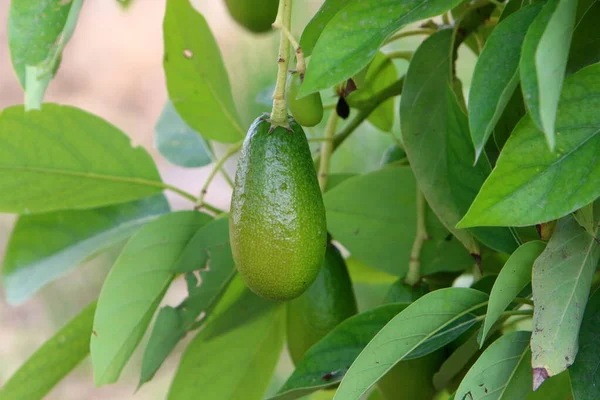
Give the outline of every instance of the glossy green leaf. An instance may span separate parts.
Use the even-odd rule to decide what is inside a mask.
[[[413,174],[409,167],[391,166],[368,174],[349,178],[326,193],[324,199],[327,212],[328,229],[335,239],[351,252],[354,257],[368,265],[397,276],[405,276],[416,231],[416,186]],[[473,260],[456,239],[453,238],[437,219],[434,213],[430,211],[426,213],[428,234],[432,237],[425,243],[422,253],[422,267],[425,273],[432,273],[441,270],[463,270],[472,264]]]
[[[520,246],[510,257],[500,272],[495,282],[491,292],[486,316],[482,330],[482,335],[479,342],[482,346],[490,330],[494,324],[510,304],[531,281],[532,277],[532,269],[535,261],[547,245],[541,241],[531,241]]]
[[[304,357],[275,397],[270,398],[270,400],[289,400],[301,398],[317,390],[339,383],[350,366],[365,347],[384,326],[401,311],[407,308],[406,304],[395,303],[378,307],[351,317],[341,323],[306,352]]]
[[[587,303],[579,335],[579,352],[572,365],[569,370],[574,398],[574,400],[595,400],[598,396],[598,388],[600,384],[600,343],[598,340],[600,333],[600,290],[596,290]]]
[[[62,328],[50,339],[43,344],[4,384],[0,390],[0,399],[5,400],[41,400],[52,388],[84,359],[88,354],[94,312],[96,307],[96,301],[85,308],[66,325]]]
[[[475,312],[486,305],[488,296],[482,292],[465,288],[448,288],[432,292],[418,299],[390,321],[369,343],[354,362],[344,377],[334,399],[353,400],[358,399],[388,371],[398,362],[413,357],[428,354],[423,350],[434,351],[457,337],[446,333],[456,330],[463,333],[459,328],[470,321],[474,321],[476,317]],[[437,342],[435,347],[426,345],[432,341]],[[436,340],[436,337],[443,335],[446,340]]]
[[[596,183],[600,176],[600,162],[596,156],[600,147],[600,115],[596,112],[600,106],[600,83],[598,79],[600,64],[595,64],[582,70],[565,80],[557,117],[557,133],[556,152],[550,152],[544,139],[530,117],[525,117],[517,126],[505,146],[494,170],[488,178],[465,216],[458,227],[480,226],[528,226],[557,219],[586,205],[600,196],[600,187]]]
[[[435,0],[431,1],[417,0],[411,0],[399,2],[395,0],[349,0],[347,5],[335,14],[327,24],[321,33],[312,53],[311,63],[307,70],[306,76],[300,92],[300,96],[331,87],[361,71],[373,58],[385,39],[403,26],[420,20],[438,15],[450,9],[461,2],[460,0]]]
[[[533,268],[532,281],[534,308],[533,333],[531,341],[532,357],[532,368],[534,368],[534,381],[543,382],[544,377],[553,376],[559,374],[572,364],[578,352],[578,339],[581,322],[590,290],[593,275],[600,258],[600,245],[569,215],[559,221],[546,249],[536,261]]]
[[[462,381],[455,395],[455,399],[490,400],[503,400],[524,399],[531,390],[531,373],[529,367],[529,359],[530,353],[529,346],[530,332],[518,331],[505,334],[489,346],[470,369]]]
[[[600,61],[600,46],[597,45],[600,40],[600,30],[597,29],[597,24],[600,19],[600,3],[596,0],[583,0],[578,3],[575,31],[574,29],[567,67],[567,75],[573,74],[584,67]]]
[[[496,230],[475,230],[471,231],[456,229],[455,225],[467,209],[491,169],[487,157],[481,157],[478,163],[473,167],[474,152],[468,129],[468,121],[459,106],[451,86],[453,35],[452,30],[442,30],[429,37],[417,50],[409,66],[400,103],[401,126],[406,152],[420,188],[432,209],[446,226],[465,246],[472,253],[479,254],[478,246],[473,235],[489,247],[509,253],[518,246],[514,237],[508,229]]]
[[[77,108],[45,103],[41,111],[24,111],[23,107],[17,106],[4,109],[0,114],[0,206],[0,212],[27,214],[69,209],[82,209],[93,208],[140,199],[162,191],[163,185],[155,165],[148,153],[141,148],[132,148],[129,139],[118,129],[104,120]]]
[[[245,135],[233,99],[228,76],[217,44],[204,17],[194,9],[188,0],[168,0],[163,28],[165,53],[163,61],[169,97],[179,114],[187,124],[206,138],[222,142],[233,142],[241,140]]]
[[[235,274],[235,266],[229,244],[228,218],[220,218],[201,227],[189,242],[174,268],[175,272],[185,273],[188,293],[188,297],[176,307],[167,306],[161,309],[158,315],[143,358],[140,385],[150,380],[177,344],[190,331],[199,327],[211,313]],[[203,312],[202,320],[198,319]]]
[[[396,68],[391,59],[379,51],[368,68],[362,85],[345,99],[351,107],[361,108],[361,104],[368,101],[375,95],[395,82],[398,78],[398,73]],[[393,126],[395,115],[394,98],[390,98],[381,104],[369,115],[368,121],[381,130],[390,132]]]
[[[300,40],[300,45],[306,57],[310,56],[318,39],[326,26],[334,15],[353,0],[326,0],[317,12],[305,27]]]
[[[127,243],[108,276],[101,291],[94,320],[94,335],[91,342],[91,351],[95,382],[97,386],[115,382],[141,339],[157,307],[175,274],[174,269],[177,265],[188,244],[200,227],[211,221],[211,217],[202,213],[191,211],[183,211],[165,215],[146,225],[135,234]]]
[[[246,289],[245,301],[237,303],[214,319],[190,344],[184,353],[168,394],[168,400],[186,400],[198,397],[209,400],[234,400],[238,399],[257,400],[262,399],[278,360],[283,346],[285,327],[285,309],[282,304],[271,302],[252,294]],[[245,319],[249,313],[258,315],[240,325],[237,319]],[[231,328],[232,323],[237,326]]]
[[[167,101],[155,128],[155,146],[164,157],[171,163],[178,166],[189,168],[195,168],[207,165],[212,162],[212,152],[209,144],[199,133],[195,131],[180,117],[171,101]]]
[[[26,300],[44,285],[60,277],[73,268],[100,251],[129,237],[145,224],[163,214],[169,212],[169,205],[164,195],[160,194],[142,200],[111,206],[87,210],[67,210],[41,214],[20,216],[15,225],[9,241],[4,259],[3,279],[5,293],[8,303],[18,304]]]
[[[477,61],[469,94],[469,123],[471,135],[476,152],[476,159],[480,155],[495,126],[519,83],[519,75],[518,70],[522,44],[529,25],[540,11],[544,3],[540,2],[520,9],[501,22],[492,32],[486,43],[482,52]]]
[[[476,331],[462,344],[454,351],[448,357],[442,364],[437,373],[434,374],[433,378],[433,382],[435,389],[440,391],[447,387],[468,366],[472,358],[476,356],[479,349],[478,342],[477,344],[478,331]]]
[[[520,63],[520,73],[525,102],[529,111],[532,119],[540,130],[544,132],[546,139],[551,150],[555,149],[556,142],[555,127],[556,116],[568,58],[571,39],[574,26],[578,0],[549,0],[528,29],[523,45]]]

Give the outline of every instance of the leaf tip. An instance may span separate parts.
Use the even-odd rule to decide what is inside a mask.
[[[533,368],[532,372],[533,378],[533,391],[535,391],[542,385],[545,380],[549,378],[549,376],[548,371],[544,368]]]

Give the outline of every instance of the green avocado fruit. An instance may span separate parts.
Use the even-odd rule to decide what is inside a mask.
[[[306,292],[299,297],[287,303],[287,339],[288,347],[292,360],[296,365],[302,359],[306,351],[345,319],[357,313],[357,305],[350,277],[344,260],[338,249],[333,244],[329,242],[322,267],[316,279]]]
[[[298,99],[297,97],[301,83],[301,74],[297,73],[292,73],[287,82],[287,102],[290,113],[300,125],[310,127],[316,126],[323,119],[323,107],[321,97],[319,92],[313,93]]]
[[[279,0],[225,0],[229,12],[235,21],[250,31],[256,33],[263,33],[272,30],[272,24],[275,20],[278,12]]]
[[[244,141],[238,163],[231,204],[230,221],[230,237],[232,252],[238,271],[248,287],[258,295],[277,301],[285,301],[300,296],[317,277],[325,255],[327,237],[325,209],[307,139],[301,127],[292,118],[288,118],[290,130],[280,126],[270,132],[271,124],[268,114],[264,114],[251,125]]]

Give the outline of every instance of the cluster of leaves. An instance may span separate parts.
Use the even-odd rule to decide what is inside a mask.
[[[332,174],[324,197],[329,233],[351,253],[348,263],[361,313],[346,320],[311,348],[277,393],[268,387],[285,345],[285,306],[254,296],[237,277],[229,245],[227,214],[164,182],[146,150],[131,147],[125,134],[104,120],[77,108],[43,103],[44,92],[59,66],[62,52],[74,30],[83,0],[42,2],[12,1],[9,19],[9,42],[13,64],[25,93],[25,104],[4,109],[0,115],[0,212],[19,214],[4,260],[3,284],[8,302],[18,304],[88,258],[118,242],[128,240],[104,284],[99,297],[39,349],[0,390],[0,399],[41,398],[91,352],[96,385],[115,383],[146,332],[151,331],[140,371],[140,386],[151,379],[181,339],[199,329],[184,353],[167,398],[261,399],[288,399],[323,395],[345,400],[380,395],[371,389],[393,366],[443,349],[446,359],[432,379],[435,389],[455,399],[532,399],[546,397],[581,400],[597,398],[600,292],[590,295],[597,284],[599,205],[600,94],[600,32],[594,24],[600,16],[600,3],[595,0],[548,0],[531,3],[446,0],[326,0],[302,32],[300,44],[310,63],[299,95],[329,90],[352,79],[359,88],[347,98],[353,116],[333,138],[334,150],[368,123],[394,135],[398,95],[403,159],[366,174]],[[164,21],[164,69],[170,99],[157,125],[156,146],[169,161],[181,167],[201,167],[215,161],[213,142],[232,143],[232,154],[245,134],[222,57],[205,19],[187,0],[168,0]],[[396,279],[403,279],[416,264],[418,278],[432,290],[416,301],[385,304],[384,295]],[[457,75],[458,50],[466,46],[478,56],[466,105]],[[182,274],[189,294],[178,306],[163,306],[152,320],[171,282]],[[209,211],[171,211],[162,191],[171,189]],[[393,50],[397,42],[416,34],[428,36],[413,53]],[[451,287],[456,277],[465,272],[478,277],[470,288]],[[411,60],[406,74],[400,78],[395,57]],[[336,392],[320,390],[340,384]]]

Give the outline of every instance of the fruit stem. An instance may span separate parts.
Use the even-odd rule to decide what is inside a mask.
[[[324,136],[324,140],[321,146],[321,157],[319,166],[318,177],[319,184],[322,192],[325,192],[329,174],[330,157],[333,151],[333,140],[339,119],[336,112],[331,111],[325,129]]]
[[[196,209],[200,208],[205,207],[204,198],[207,192],[210,185],[219,171],[223,169],[224,163],[233,155],[238,152],[241,147],[242,143],[241,141],[230,146],[227,151],[220,160],[218,160],[209,174],[202,188],[199,196],[196,201]]]
[[[413,286],[419,283],[421,278],[420,270],[421,266],[420,261],[420,255],[424,242],[429,239],[429,235],[427,234],[426,223],[426,205],[424,196],[417,186],[416,201],[416,210],[417,222],[415,238],[411,252],[408,270],[405,280],[406,284]]]
[[[388,44],[396,40],[406,37],[420,35],[430,35],[436,32],[436,30],[435,29],[425,28],[418,28],[420,29],[416,29],[402,32],[398,32],[394,34],[386,40],[385,44]]]
[[[294,49],[296,56],[296,67],[295,72],[300,74],[302,80],[306,69],[306,65],[304,55],[300,45],[288,28],[284,26],[276,20],[272,25],[274,29],[280,29],[285,35],[291,44]]]
[[[393,59],[403,59],[410,62],[414,53],[415,52],[409,51],[396,51],[388,53],[385,54],[388,58]]]
[[[281,29],[278,62],[278,68],[276,85],[273,95],[273,105],[271,115],[271,121],[273,126],[288,126],[287,113],[287,106],[285,98],[285,91],[289,62],[289,57],[290,43],[285,31],[289,31],[291,24],[291,20],[292,0],[280,0],[278,14],[274,24],[279,25],[286,29]]]

